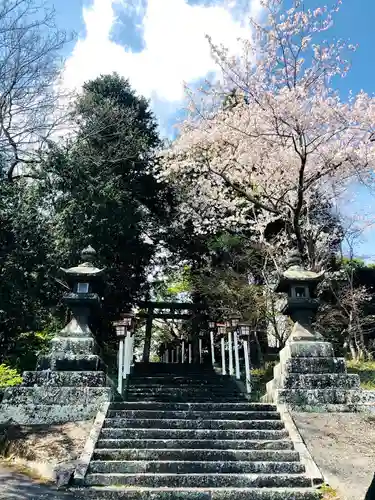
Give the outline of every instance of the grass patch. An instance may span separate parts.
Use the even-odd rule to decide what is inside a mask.
[[[322,495],[322,500],[340,500],[337,490],[333,489],[333,488],[326,484],[323,484],[319,489]]]
[[[347,368],[349,373],[354,373],[359,375],[361,383],[361,388],[369,390],[375,390],[375,361],[357,361],[349,360],[347,363]]]

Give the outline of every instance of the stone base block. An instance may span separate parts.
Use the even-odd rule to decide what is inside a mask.
[[[360,405],[354,404],[330,404],[326,404],[312,405],[290,404],[287,405],[289,411],[301,412],[312,413],[356,413],[362,411]]]
[[[284,368],[285,372],[301,374],[321,374],[346,373],[347,370],[344,358],[326,357],[310,357],[308,358],[293,358],[286,360]]]
[[[366,405],[366,404],[371,405],[375,405],[375,390],[362,390],[361,397],[361,404]]]
[[[285,389],[327,389],[331,388],[344,389],[359,389],[360,385],[360,380],[358,376],[354,374],[339,374],[335,373],[331,374],[308,374],[288,373],[284,375],[282,387]]]
[[[75,355],[69,356],[63,352],[56,352],[38,357],[37,370],[71,371],[106,371],[106,367],[98,355],[91,354],[87,355]]]
[[[313,408],[318,407],[323,408],[329,405],[335,406],[339,405],[346,406],[357,405],[361,397],[360,380],[358,375],[347,373],[345,362],[344,358],[335,358],[333,348],[331,343],[318,340],[310,341],[289,341],[280,352],[280,362],[274,368],[274,378],[266,386],[266,395],[262,398],[263,402],[272,402],[300,408],[304,407]]]
[[[291,342],[287,343],[285,347],[279,352],[280,358],[280,362],[283,364],[291,358],[314,358],[318,357],[325,358],[334,358],[334,353],[333,348],[331,343],[327,342],[315,342],[300,341],[296,342]]]
[[[51,340],[51,345],[52,353],[56,351],[59,352],[63,352],[71,354],[94,354],[97,348],[96,344],[93,338],[89,337],[71,337],[67,338],[63,337],[56,337]]]
[[[90,405],[94,402],[99,405],[105,402],[112,401],[116,394],[112,387],[61,387],[55,386],[33,387],[18,386],[6,389],[4,394],[2,403],[8,405],[73,405]]]
[[[328,404],[351,405],[355,405],[359,403],[361,399],[361,390],[352,390],[332,388],[328,389],[275,389],[275,403],[282,403],[296,405],[302,405],[319,406]]]
[[[39,371],[33,372],[27,371],[23,373],[23,386],[29,387],[38,386],[78,387],[112,387],[112,382],[104,372],[96,371],[83,371],[79,372],[67,371],[51,371],[47,370],[45,371]]]
[[[67,422],[88,420],[95,417],[100,406],[96,401],[89,404],[73,404],[65,405],[61,404],[49,405],[36,405],[30,404],[26,405],[6,404],[0,405],[0,424],[36,425],[45,424],[58,424]]]

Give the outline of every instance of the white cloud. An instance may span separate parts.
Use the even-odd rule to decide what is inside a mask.
[[[239,46],[238,37],[246,37],[248,28],[244,22],[248,14],[257,15],[260,11],[260,0],[246,0],[246,14],[242,11],[242,21],[236,19],[235,11],[240,2],[233,2],[207,6],[199,5],[189,5],[186,0],[150,0],[136,5],[130,0],[93,0],[91,7],[82,9],[86,30],[86,36],[78,40],[71,55],[67,60],[64,75],[65,87],[77,89],[86,81],[102,74],[116,72],[129,79],[132,86],[141,94],[154,100],[174,102],[177,108],[183,97],[183,83],[201,79],[217,68],[210,56],[209,45],[204,35],[209,34],[216,43],[222,43],[232,52],[238,52]],[[144,14],[142,24],[144,50],[135,52],[111,40],[111,32],[117,20],[114,8],[114,3],[121,4],[123,9]]]

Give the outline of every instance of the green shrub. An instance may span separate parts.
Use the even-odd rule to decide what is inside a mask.
[[[273,362],[266,362],[264,368],[257,368],[251,369],[251,378],[252,392],[252,396],[255,401],[260,399],[266,392],[266,385],[273,377],[273,370],[275,363]]]
[[[48,351],[51,338],[57,333],[58,329],[53,325],[41,331],[30,331],[19,334],[17,341],[13,349],[3,361],[9,365],[16,368],[19,372],[35,370],[38,356]]]
[[[0,387],[8,387],[17,385],[22,383],[22,378],[16,369],[14,369],[4,364],[0,364]]]
[[[348,373],[355,373],[359,375],[362,389],[375,390],[375,361],[361,361],[349,360],[347,363]]]

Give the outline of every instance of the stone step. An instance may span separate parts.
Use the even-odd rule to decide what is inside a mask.
[[[338,373],[324,374],[303,374],[289,373],[285,375],[284,384],[285,389],[297,388],[306,389],[326,389],[330,388],[343,389],[354,389],[360,387],[360,378],[355,374]]]
[[[193,396],[190,394],[183,395],[183,394],[178,395],[166,394],[157,395],[139,394],[130,394],[125,398],[130,402],[136,402],[142,400],[146,402],[164,402],[187,403],[192,401],[204,403],[219,403],[225,400],[225,401],[234,403],[246,401],[246,398],[241,395],[235,396],[229,396],[229,397],[213,395],[211,394],[203,396]]]
[[[305,472],[305,467],[299,462],[267,462],[259,461],[255,462],[241,461],[123,461],[119,460],[113,461],[94,461],[90,463],[88,473],[115,474],[119,473],[123,474],[127,474],[131,473],[136,474],[150,473],[157,474],[203,474],[207,473],[230,474],[300,474]]]
[[[156,390],[134,390],[130,388],[126,393],[127,397],[138,398],[142,401],[147,401],[147,398],[171,398],[171,403],[177,398],[183,398],[187,402],[199,402],[203,398],[211,398],[219,402],[239,402],[244,401],[247,395],[239,392],[231,391],[217,391],[208,389],[204,390],[201,389],[196,391],[189,389],[179,389],[175,388],[174,390],[166,389],[165,388]]]
[[[131,473],[127,474],[113,473],[88,473],[85,479],[85,485],[119,486],[122,485],[144,487],[167,487],[171,488],[180,487],[208,488],[213,487],[235,487],[240,488],[261,487],[265,488],[270,487],[311,487],[311,480],[304,475],[300,474],[222,474],[218,473],[194,474],[157,474],[151,473],[137,474]]]
[[[191,381],[176,382],[172,380],[170,380],[163,383],[159,381],[143,383],[136,383],[131,381],[129,384],[129,390],[156,390],[167,389],[170,391],[177,389],[190,389],[196,391],[201,390],[199,391],[215,390],[220,392],[237,390],[238,393],[239,389],[231,384],[217,383],[202,383]]]
[[[197,376],[190,376],[176,375],[171,377],[162,375],[163,376],[131,376],[130,381],[131,384],[139,385],[146,384],[171,382],[182,383],[188,383],[190,382],[205,385],[224,383],[228,383],[229,384],[233,383],[232,379],[225,375],[214,375],[207,378],[202,378],[201,373]]]
[[[245,429],[260,429],[264,430],[273,429],[284,429],[284,422],[280,420],[235,420],[187,419],[134,419],[112,418],[106,418],[104,422],[103,428],[120,428],[147,429],[207,429],[220,430]]]
[[[162,439],[160,440],[169,439],[216,439],[231,440],[229,439],[271,440],[284,439],[288,437],[286,429],[278,430],[255,430],[241,429],[223,430],[201,429],[149,429],[127,428],[103,428],[99,438],[106,439]]]
[[[193,403],[195,402],[180,403],[145,402],[140,401],[136,402],[113,402],[110,406],[110,410],[152,410],[175,411],[276,411],[276,405],[265,403],[253,403],[249,402],[231,403],[224,402],[216,403]]]
[[[330,357],[326,358],[322,357],[310,357],[308,358],[293,358],[286,360],[285,365],[286,371],[291,373],[306,374],[310,374],[337,373],[346,373],[346,364],[344,358],[334,358]]]
[[[211,461],[229,461],[233,460],[238,461],[251,461],[256,462],[261,461],[270,462],[274,461],[285,462],[299,462],[299,453],[293,450],[238,450],[189,449],[137,449],[105,448],[95,450],[93,456],[93,460],[159,460],[163,461],[168,460],[174,461],[178,460],[195,461],[202,461],[206,460]]]
[[[193,395],[198,394],[215,392],[219,394],[228,395],[228,389],[220,385],[216,387],[212,386],[207,386],[197,387],[186,385],[185,386],[171,387],[164,385],[138,387],[140,386],[133,386],[129,385],[128,392],[136,393],[151,394],[162,392],[166,394],[186,393],[187,392]],[[240,391],[237,392],[241,395]]]
[[[171,449],[192,450],[197,449],[220,450],[286,450],[293,450],[293,444],[291,440],[287,438],[273,439],[223,439],[219,440],[213,439],[156,439],[144,438],[140,439],[134,438],[112,438],[101,436],[97,443],[97,449],[107,449],[148,450]]]
[[[233,391],[229,392],[222,392],[206,390],[204,391],[200,390],[195,392],[189,389],[183,390],[177,389],[174,391],[164,390],[166,389],[151,391],[136,391],[129,389],[126,394],[128,398],[138,398],[145,401],[157,398],[163,398],[162,401],[166,398],[172,398],[169,400],[173,401],[179,398],[183,398],[186,401],[199,401],[203,399],[209,400],[222,401],[224,402],[229,401],[243,401],[245,396],[241,393],[237,393]]]
[[[123,488],[117,487],[110,487],[72,488],[71,490],[77,500],[150,500],[319,500],[321,497],[318,490],[311,488],[215,488],[208,489],[184,488],[141,488],[127,487]]]
[[[176,383],[180,382],[184,384],[193,383],[191,384],[206,385],[215,385],[219,384],[228,385],[236,385],[232,378],[227,375],[216,375],[205,378],[186,375],[187,376],[179,375],[170,375],[166,376],[138,377],[130,377],[130,383],[136,385],[155,384],[159,384]]]
[[[173,411],[151,410],[109,410],[107,414],[108,418],[130,418],[151,419],[155,418],[162,419],[197,419],[224,420],[228,419],[233,420],[280,420],[280,415],[278,412],[256,411]]]
[[[140,362],[135,365],[135,371],[148,373],[158,371],[162,373],[169,371],[176,371],[193,372],[201,373],[214,372],[212,365],[203,365],[199,363],[166,363],[160,362],[144,363]]]
[[[136,369],[132,371],[132,378],[139,378],[162,377],[166,377],[171,375],[178,377],[195,378],[200,377],[201,379],[212,378],[228,378],[228,375],[223,375],[221,371],[209,370],[204,371],[195,369],[187,370],[185,366],[183,369],[178,368],[169,366],[170,367],[164,367],[167,371],[154,370],[148,371],[140,371]]]

